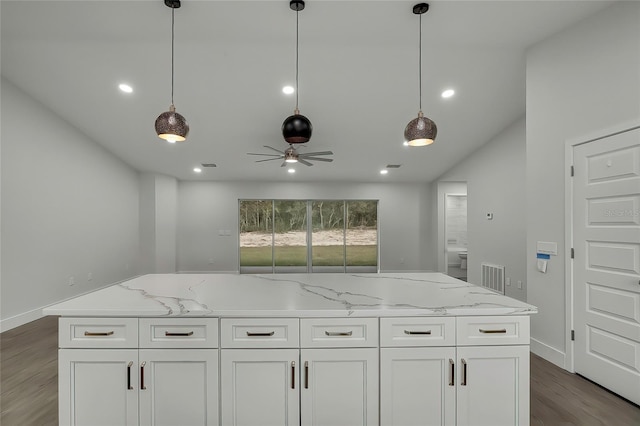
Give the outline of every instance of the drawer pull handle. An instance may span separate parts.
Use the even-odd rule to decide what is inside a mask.
[[[404,333],[408,335],[431,335],[431,330],[421,331],[416,331],[404,330]]]
[[[133,361],[130,361],[127,366],[127,388],[128,390],[132,390],[133,388],[131,385],[131,368],[133,364]]]
[[[455,364],[453,360],[451,359],[449,359],[450,374],[449,381],[449,386],[454,386],[455,384]]]
[[[193,331],[187,332],[171,332],[165,331],[165,336],[170,337],[186,337],[191,336],[195,333]]]
[[[352,336],[353,332],[354,331],[342,332],[335,332],[325,331],[325,335],[328,336]]]
[[[291,389],[295,389],[295,361],[292,361],[291,364]]]
[[[102,332],[93,332],[85,331],[84,334],[84,336],[93,336],[91,337],[100,336],[110,336],[114,334],[114,331]]]
[[[267,332],[251,332],[247,331],[246,334],[250,337],[264,337],[273,336],[275,333],[275,331]]]
[[[304,384],[305,389],[308,389],[309,375],[309,365],[308,361],[305,361],[304,367],[305,369],[305,374],[304,372],[305,380],[305,386]]]
[[[504,334],[508,331],[505,329],[491,329],[487,330],[483,329],[479,329],[479,332],[485,334]]]
[[[467,386],[467,362],[463,359],[461,359],[462,369],[463,367],[462,375],[461,386]]]
[[[147,362],[143,361],[140,368],[141,370],[140,374],[141,376],[141,381],[140,386],[141,390],[145,390],[147,389],[144,382],[144,368]]]

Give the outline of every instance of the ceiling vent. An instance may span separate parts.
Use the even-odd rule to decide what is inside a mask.
[[[388,164],[386,167],[386,168],[391,169],[396,169],[401,167],[401,165],[397,164]]]
[[[214,163],[203,163],[201,164],[203,168],[214,168],[218,166]]]

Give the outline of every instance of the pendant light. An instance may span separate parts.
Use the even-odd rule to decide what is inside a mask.
[[[180,114],[175,111],[174,101],[173,97],[174,93],[174,15],[175,9],[180,8],[181,4],[180,0],[164,0],[165,5],[172,9],[172,13],[171,54],[171,103],[169,110],[159,115],[155,122],[155,127],[157,135],[170,143],[185,141],[189,131],[189,126],[185,118]]]
[[[309,141],[311,137],[313,128],[309,119],[300,113],[298,106],[298,35],[298,15],[299,11],[303,10],[305,6],[305,2],[301,0],[290,0],[290,8],[296,12],[296,85],[295,89],[296,95],[296,106],[293,114],[285,119],[282,125],[282,133],[286,142],[290,144],[304,143]]]
[[[418,117],[409,122],[404,131],[404,136],[409,146],[424,146],[432,144],[435,140],[437,133],[437,127],[435,123],[424,115],[422,111],[422,15],[430,9],[428,3],[418,3],[413,8],[413,13],[419,15],[420,19],[419,56],[419,92],[420,104]]]

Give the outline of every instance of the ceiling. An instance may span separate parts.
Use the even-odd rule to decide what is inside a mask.
[[[431,182],[525,114],[525,52],[528,47],[610,5],[613,1],[432,1],[430,11],[423,18],[423,111],[438,124],[438,140],[429,147],[403,147],[403,129],[418,113],[418,16],[412,13],[413,1],[344,1],[308,0],[299,17],[299,104],[301,113],[309,118],[315,128],[310,142],[297,148],[302,152],[332,150],[334,161],[311,166],[296,165],[297,172],[290,176],[277,160],[258,163],[247,152],[269,152],[263,145],[287,149],[280,130],[283,120],[294,112],[295,96],[282,94],[282,86],[295,84],[295,14],[287,1],[211,1],[183,0],[181,8],[175,11],[175,106],[188,119],[191,130],[187,142],[171,145],[156,137],[153,124],[157,116],[168,109],[171,98],[171,11],[162,0],[116,1],[0,1],[1,26],[1,67],[2,75],[137,170],[171,175],[181,180],[380,182]],[[191,170],[201,163],[214,163],[218,166],[196,174]],[[135,92],[126,95],[117,89],[122,81],[131,85]],[[455,88],[456,96],[444,100],[439,94],[446,88]],[[383,177],[378,172],[389,164],[402,165]]]

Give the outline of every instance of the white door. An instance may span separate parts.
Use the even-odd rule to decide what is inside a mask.
[[[226,426],[293,426],[299,424],[299,349],[222,349],[221,354],[221,400],[222,424]]]
[[[529,407],[529,375],[530,371],[529,346],[474,346],[457,348],[457,368],[458,372],[457,393],[457,426],[520,426],[529,425],[530,420]]]
[[[302,376],[301,383],[301,425],[328,426],[341,426],[378,425],[378,372],[378,348],[351,348],[349,349],[301,349]]]
[[[115,425],[133,426],[138,424],[138,378],[137,371],[138,351],[134,349],[115,349],[111,350],[97,349],[60,349],[59,354],[59,411],[60,426],[111,426]]]
[[[139,370],[140,378],[139,389],[140,425],[173,426],[218,425],[218,349],[145,349],[139,351]]]
[[[574,147],[573,212],[573,245],[575,252],[573,267],[575,344],[574,349],[574,371],[640,405],[640,129],[637,129]]]
[[[456,405],[455,368],[456,352],[454,347],[445,347],[419,348],[380,348],[380,425],[416,426],[447,425],[455,425]]]

